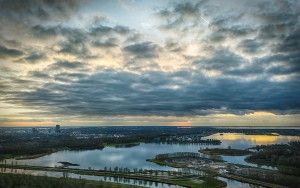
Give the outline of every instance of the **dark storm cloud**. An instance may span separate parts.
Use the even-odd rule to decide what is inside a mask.
[[[271,111],[275,113],[298,113],[300,108],[299,97],[300,96],[299,81],[279,82],[272,82],[261,79],[245,82],[233,79],[208,79],[203,76],[198,74],[192,75],[187,71],[182,71],[173,73],[151,72],[147,72],[141,75],[127,72],[117,72],[107,70],[84,78],[74,82],[66,87],[64,84],[57,84],[51,83],[35,91],[19,93],[17,97],[24,104],[34,107],[50,108],[53,113],[60,113],[97,116],[98,115],[160,115],[164,116],[173,115],[204,115],[222,112],[238,114],[242,114],[257,111]],[[189,80],[191,84],[182,83],[175,81],[179,79]],[[179,87],[174,90],[171,86],[175,84]]]
[[[136,43],[125,47],[124,50],[126,52],[130,54],[135,56],[137,58],[153,58],[158,56],[158,45],[155,44],[150,42],[143,42],[141,43]]]
[[[23,55],[23,52],[19,50],[15,49],[8,48],[4,46],[1,46],[0,44],[0,58],[13,57],[17,57]]]

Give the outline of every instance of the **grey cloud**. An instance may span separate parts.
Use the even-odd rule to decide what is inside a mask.
[[[184,49],[183,46],[182,46],[177,42],[169,40],[167,42],[166,40],[165,48],[172,52],[178,53],[182,51]]]
[[[284,82],[272,82],[262,79],[245,82],[233,79],[225,78],[210,79],[206,78],[200,74],[192,74],[188,71],[182,71],[173,73],[153,72],[148,72],[142,75],[125,72],[118,72],[106,70],[67,84],[68,85],[51,83],[31,92],[22,92],[17,94],[17,98],[23,103],[34,108],[44,108],[53,113],[60,113],[78,115],[100,116],[103,115],[159,115],[164,116],[175,115],[179,116],[184,115],[205,115],[213,113],[229,113],[242,114],[257,111],[269,111],[282,114],[287,113],[299,113],[300,106],[299,99],[300,94],[299,81],[296,80]],[[178,81],[179,78],[183,80],[189,80],[189,84]],[[172,85],[176,85],[179,87],[174,90]]]
[[[219,51],[215,51],[213,55],[210,57],[206,59],[202,59],[194,61],[193,63],[203,69],[212,70],[225,71],[225,70],[238,68],[238,67],[246,62],[246,60],[242,57],[230,51],[226,50],[217,50]]]
[[[61,48],[59,51],[61,53],[65,53],[72,54],[77,56],[81,56],[82,57],[87,56],[87,55],[89,52],[88,48],[86,47],[85,43],[75,41],[71,40],[70,40],[66,42],[63,42],[60,44]]]
[[[173,4],[170,7],[163,9],[158,12],[159,17],[164,19],[165,20],[164,24],[160,26],[160,28],[165,29],[179,29],[183,30],[187,28],[188,27],[194,27],[198,26],[199,20],[201,16],[200,8],[204,1],[200,1],[195,3],[189,2],[188,2]],[[191,21],[192,25],[190,24],[186,27],[185,23]]]
[[[28,74],[29,77],[43,79],[47,79],[51,77],[46,73],[41,71],[40,71],[30,71]]]
[[[137,58],[153,58],[158,56],[158,49],[159,49],[158,45],[154,44],[150,42],[144,42],[140,43],[137,43],[124,47],[124,51],[129,53],[133,55]]]
[[[25,60],[27,60],[29,62],[33,62],[34,63],[42,59],[46,58],[45,54],[36,52],[34,52],[32,53],[26,57],[25,56]]]
[[[87,74],[78,72],[79,73],[64,73],[66,72],[62,73],[56,74],[54,76],[54,79],[62,82],[69,83],[75,80],[83,79],[88,76]]]
[[[300,29],[297,29],[292,32],[281,41],[277,47],[277,52],[285,52],[289,53],[300,52]]]
[[[31,28],[31,29],[33,33],[36,37],[42,38],[49,39],[49,37],[56,37],[61,36],[65,39],[59,42],[58,43],[60,47],[59,51],[57,52],[64,53],[75,55],[81,57],[88,57],[90,53],[87,44],[89,41],[88,37],[88,33],[80,29],[65,27],[59,26],[61,25],[51,26],[36,25]]]
[[[240,48],[245,52],[251,54],[253,54],[259,51],[260,51],[263,46],[263,44],[254,39],[246,39],[242,41],[241,41],[238,46],[238,48]]]
[[[267,71],[271,74],[276,74],[274,75],[281,74],[285,74],[283,75],[291,74],[295,74],[295,73],[299,75],[300,71],[300,63],[299,65],[300,57],[300,52],[296,52],[294,53],[280,54],[268,56],[256,59],[256,62],[267,65],[268,67]]]
[[[113,27],[102,25],[97,25],[99,26],[95,26],[90,29],[90,34],[95,36],[111,34],[116,34],[125,35],[131,32],[131,30],[127,27],[118,25]]]
[[[13,57],[18,57],[24,54],[23,53],[23,52],[19,50],[15,49],[8,48],[4,46],[1,46],[0,44],[0,58]]]
[[[46,37],[44,38],[50,37],[54,37],[60,34],[61,32],[61,27],[58,26],[46,27],[42,25],[36,25],[31,28],[32,33],[37,37]]]
[[[250,2],[242,1],[236,6],[234,1],[227,1],[222,9],[217,7],[224,5],[217,1],[205,1],[181,2],[172,4],[166,9],[160,10],[159,15],[162,20],[161,26],[172,30],[180,35],[188,35],[197,32],[201,35],[202,28],[207,26],[201,25],[201,17],[205,16],[209,21],[208,28],[210,32],[204,39],[200,39],[201,44],[220,45],[211,49],[213,56],[193,61],[200,69],[211,70],[217,70],[227,75],[242,76],[246,75],[259,76],[265,76],[266,79],[279,74],[287,75],[299,73],[299,34],[299,18],[300,14],[299,7],[300,5],[298,1],[272,1],[264,0]],[[239,42],[236,46],[237,52],[231,49],[232,52],[224,52],[219,53],[220,47],[224,45],[225,39],[233,40]],[[244,59],[242,55],[238,55],[239,50],[255,57],[270,50],[270,52],[263,57],[255,58],[253,62],[249,62]],[[233,51],[236,55],[231,55]]]
[[[77,29],[64,28],[62,31],[62,33],[66,38],[66,40],[60,43],[61,50],[60,48],[59,52],[64,53],[66,53],[74,55],[81,57],[85,57],[89,56],[90,52],[87,46],[88,38],[87,34],[84,31]]]
[[[99,40],[93,41],[93,45],[97,47],[104,48],[110,48],[117,47],[118,45],[118,41],[119,43],[118,39],[114,38],[109,38],[105,40]]]
[[[85,64],[81,62],[75,61],[58,61],[58,62],[51,64],[48,66],[48,69],[52,70],[67,69],[73,70],[85,68]]]
[[[73,13],[77,10],[80,1],[74,0],[65,0],[67,1],[54,0],[50,1],[46,0],[29,0],[25,1],[21,0],[1,0],[0,3],[1,10],[0,14],[3,21],[9,22],[13,21],[15,23],[25,24],[32,23],[37,21],[54,20],[64,19],[69,17]]]

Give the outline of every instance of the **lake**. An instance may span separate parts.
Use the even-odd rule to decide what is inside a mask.
[[[117,166],[122,168],[126,167],[131,169],[136,168],[163,170],[170,170],[174,168],[158,165],[145,160],[153,158],[157,155],[162,153],[185,152],[197,152],[201,148],[214,148],[218,147],[225,148],[229,147],[237,149],[244,149],[258,145],[265,144],[286,143],[290,141],[300,140],[299,136],[264,135],[246,135],[238,133],[217,133],[204,138],[216,139],[220,139],[223,144],[215,146],[213,145],[189,144],[170,144],[148,143],[142,143],[137,146],[126,148],[106,147],[101,150],[94,150],[72,151],[67,150],[63,151],[59,151],[39,158],[26,160],[17,160],[18,164],[22,164],[54,167],[60,165],[56,162],[65,161],[81,165],[77,168],[83,168],[102,169],[105,167],[109,168],[109,167],[113,168]],[[254,164],[248,163],[244,161],[245,156],[222,156],[223,159],[228,162],[246,165],[257,166]]]
[[[226,148],[230,147],[236,149],[244,149],[258,145],[267,144],[287,143],[291,141],[300,140],[299,136],[266,135],[248,135],[237,133],[218,133],[203,138],[206,139],[218,139],[222,141],[221,145],[217,145],[185,144],[176,144],[142,143],[139,145],[131,147],[106,147],[101,150],[93,150],[71,151],[68,150],[60,151],[34,159],[13,161],[21,164],[56,167],[59,161],[66,161],[78,164],[81,166],[75,168],[80,168],[85,169],[89,168],[94,169],[102,169],[111,167],[112,169],[117,166],[124,168],[126,167],[132,169],[137,168],[161,170],[178,170],[173,168],[159,165],[146,161],[146,159],[154,158],[156,155],[164,153],[183,152],[197,152],[201,148]],[[245,156],[222,156],[223,160],[233,163],[254,166],[258,166],[244,161]],[[246,183],[242,183],[234,180],[230,180],[225,178],[220,178],[227,183],[228,187],[240,187],[244,188],[253,187],[261,187]],[[136,185],[140,183],[148,187],[172,187],[174,186],[163,184],[158,184],[154,182],[144,182],[132,180],[125,180],[127,183]],[[89,179],[98,178],[98,180],[103,180],[108,181],[112,180],[116,182],[124,180],[114,179],[106,177],[84,176],[84,178]],[[46,173],[49,177],[54,175],[49,172],[41,172]],[[78,178],[76,174],[69,175],[72,177]],[[266,166],[259,166],[265,168],[271,168]]]

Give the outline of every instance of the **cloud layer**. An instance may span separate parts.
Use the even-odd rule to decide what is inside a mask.
[[[279,115],[298,115],[300,108],[300,95],[299,82],[300,64],[299,28],[300,2],[295,0],[281,1],[274,0],[242,1],[232,0],[224,2],[216,1],[172,1],[168,3],[159,3],[147,10],[148,5],[114,1],[108,3],[75,1],[12,1],[0,0],[0,24],[6,26],[0,28],[0,104],[2,109],[9,108],[8,112],[2,113],[0,118],[35,116],[40,118],[45,114],[54,116],[58,115],[87,117],[128,116],[173,116],[186,117],[225,114],[243,115],[260,111],[270,112]],[[114,11],[105,12],[111,4],[117,5]],[[120,14],[128,21],[117,19]],[[142,6],[143,14],[137,12]],[[143,19],[139,26],[138,21]]]

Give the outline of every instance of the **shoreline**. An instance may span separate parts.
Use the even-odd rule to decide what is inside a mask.
[[[155,172],[152,170],[146,170],[146,174],[143,174],[131,172],[119,172],[99,170],[91,170],[75,168],[48,167],[37,166],[17,165],[12,166],[10,165],[6,165],[6,168],[10,169],[36,170],[46,171],[61,172],[65,172],[77,174],[81,175],[104,176],[117,177],[121,177],[140,180],[146,180],[160,183],[164,183],[173,185],[177,185],[185,187],[195,188],[204,186],[205,188],[206,184],[214,184],[214,187],[218,188],[222,188],[226,186],[226,183],[222,181],[208,176],[208,177],[199,178],[199,179],[204,181],[204,185],[192,181],[191,177],[198,178],[190,175],[186,176],[180,175],[181,174],[176,172],[172,172],[172,176],[169,177],[160,175],[156,176],[154,176],[150,174],[147,173],[151,172]],[[0,167],[1,167],[5,168],[5,165],[1,164],[0,163]],[[158,171],[161,172],[168,173],[168,171]]]

